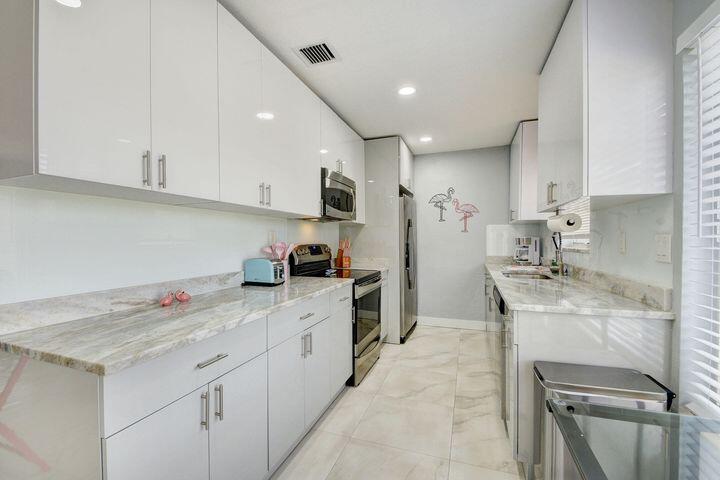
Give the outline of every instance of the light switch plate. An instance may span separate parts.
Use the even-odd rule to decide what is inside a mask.
[[[671,234],[655,234],[655,252],[656,261],[662,263],[671,263]]]
[[[619,246],[619,253],[623,255],[627,254],[627,244],[626,233],[622,230],[619,234],[619,240],[618,238]]]

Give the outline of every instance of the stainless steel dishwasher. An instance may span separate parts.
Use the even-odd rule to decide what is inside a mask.
[[[535,414],[533,457],[534,468],[529,469],[528,478],[538,480],[583,480],[548,407],[547,399],[568,400],[653,411],[664,411],[669,410],[675,394],[653,378],[633,369],[538,361],[534,362],[535,388],[534,394]],[[637,430],[628,431],[626,435],[634,437],[640,451],[644,448],[655,448],[658,439],[650,437],[640,426]],[[588,424],[585,434],[589,437],[594,434]]]
[[[518,417],[517,404],[517,347],[514,341],[514,320],[512,312],[507,305],[498,289],[494,286],[493,295],[496,306],[495,311],[496,323],[501,326],[500,337],[501,350],[499,355],[501,364],[500,369],[501,380],[500,384],[501,400],[501,411],[508,436],[513,458],[517,458],[517,421]]]

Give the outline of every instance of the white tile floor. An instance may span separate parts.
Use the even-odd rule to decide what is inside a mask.
[[[500,415],[499,377],[492,353],[497,347],[498,335],[494,333],[418,326],[406,345],[385,344],[379,361],[358,388],[347,389],[328,410],[273,478],[277,480],[467,480],[516,480],[520,478],[517,464],[512,458],[507,437]]]

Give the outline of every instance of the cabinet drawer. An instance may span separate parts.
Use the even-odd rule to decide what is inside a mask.
[[[288,308],[268,315],[268,346],[272,347],[299,333],[329,316],[329,294],[324,294]]]
[[[144,363],[102,378],[101,394],[103,398],[105,407],[103,414],[103,436],[107,437],[229,371],[266,351],[267,342],[266,319],[262,318],[197,343],[193,344]],[[220,359],[219,355],[226,355]]]
[[[352,306],[353,295],[352,290],[352,285],[351,285],[334,291],[330,292],[330,314],[334,314],[334,313],[346,308],[351,308]]]

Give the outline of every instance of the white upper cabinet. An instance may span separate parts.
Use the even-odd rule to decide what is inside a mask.
[[[151,148],[150,75],[150,0],[118,0],[84,2],[82,8],[68,8],[53,0],[40,0],[38,19],[38,116],[38,173],[137,188],[150,188],[143,156]]]
[[[412,153],[405,143],[402,138],[399,138],[399,172],[400,174],[399,183],[410,191],[414,192],[414,157]]]
[[[218,120],[218,5],[216,0],[151,0],[151,51],[152,145],[153,155],[158,166],[156,184],[162,191],[204,199],[219,199]]]
[[[265,162],[265,150],[264,123],[268,121],[256,117],[262,110],[262,45],[240,22],[221,5],[219,5],[218,18],[219,38],[218,42],[219,56],[219,110],[220,198],[222,202],[252,206],[264,206],[263,198],[264,194],[263,174],[267,169]]]
[[[539,90],[539,142],[538,209],[549,211],[582,196],[617,198],[668,193],[672,192],[672,85],[673,81],[672,28],[672,3],[668,0],[575,0],[572,5],[541,75]]]
[[[538,128],[538,121],[528,121],[520,123],[510,147],[510,211],[509,216],[511,222],[539,221],[547,219],[548,214],[538,213],[537,198],[538,170],[537,148]]]
[[[315,216],[319,215],[320,185],[321,102],[279,59],[263,46],[262,51],[262,112],[269,114],[273,117],[263,121],[266,162],[264,180],[266,184],[266,205],[274,209],[302,215]]]

